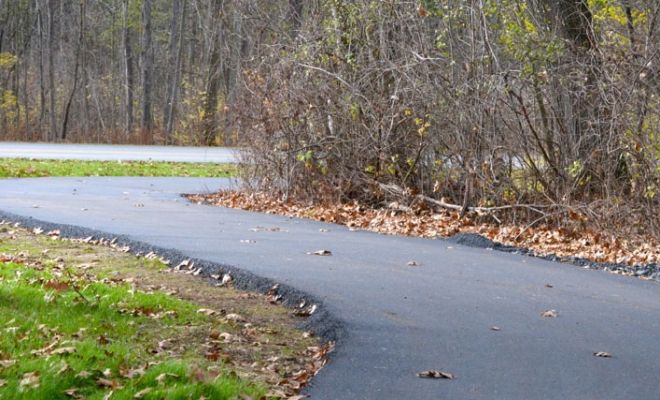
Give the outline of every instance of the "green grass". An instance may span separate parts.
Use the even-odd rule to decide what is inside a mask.
[[[264,395],[264,389],[228,374],[203,356],[199,339],[201,331],[208,332],[211,317],[199,313],[195,304],[158,292],[144,292],[132,290],[130,283],[91,274],[63,266],[55,260],[45,262],[0,262],[0,399],[76,399],[65,392],[72,390],[78,398],[102,399],[112,390],[111,399],[131,399],[142,391],[144,399],[232,399],[244,395],[259,398]],[[29,384],[29,376],[39,376],[35,386]],[[130,378],[127,371],[141,371]],[[164,340],[172,345],[158,346]]]
[[[8,159],[0,159],[0,178],[14,178],[60,176],[174,176],[197,177],[228,177],[236,175],[236,167],[231,164],[191,163],[128,161],[119,162],[115,161],[95,161]]]

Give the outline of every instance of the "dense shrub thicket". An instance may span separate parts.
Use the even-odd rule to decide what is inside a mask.
[[[564,0],[503,0],[421,1],[334,0],[305,2],[301,18],[263,18],[263,26],[290,32],[289,38],[257,46],[251,63],[243,70],[236,125],[249,149],[244,156],[251,184],[283,195],[318,201],[357,199],[375,204],[384,201],[401,188],[409,194],[421,194],[462,207],[512,207],[502,211],[505,217],[526,219],[625,220],[634,227],[657,233],[660,195],[660,98],[658,15],[660,6],[656,1]]]

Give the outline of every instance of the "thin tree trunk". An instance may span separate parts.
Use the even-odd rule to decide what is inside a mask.
[[[173,76],[169,86],[166,111],[164,124],[166,128],[167,140],[170,144],[173,130],[176,108],[181,72],[184,46],[183,45],[183,35],[187,8],[185,1],[180,12],[181,15],[179,23],[178,48],[174,63],[175,67]]]
[[[203,109],[202,131],[204,144],[208,146],[215,144],[217,129],[215,118],[217,106],[220,81],[219,76],[220,68],[220,49],[223,42],[221,20],[213,21],[214,30],[210,45],[211,45],[206,84],[206,96]],[[222,0],[212,0],[212,4],[214,9],[212,15],[218,17],[222,8]]]
[[[64,113],[60,138],[62,141],[66,140],[71,106],[78,86],[80,63],[80,59],[83,43],[84,26],[85,6],[85,1],[81,0],[80,5],[80,13],[79,32],[78,43],[76,51],[75,63],[73,81],[73,86],[66,105]]]
[[[49,140],[53,140],[57,138],[56,111],[56,96],[55,89],[54,66],[54,56],[53,52],[54,40],[54,0],[45,0],[47,9],[48,27],[47,58],[48,67],[49,95],[49,135],[48,133]]]
[[[152,20],[151,16],[152,6],[151,0],[144,0],[142,10],[143,29],[142,52],[142,83],[143,87],[142,96],[142,117],[141,128],[144,135],[152,135],[153,127],[152,100],[153,59],[152,38]]]
[[[123,0],[123,39],[125,83],[125,99],[126,103],[125,118],[125,132],[127,137],[129,136],[133,128],[134,117],[133,106],[134,77],[133,62],[133,53],[130,39],[129,16],[128,6],[129,0]]]
[[[40,9],[37,11],[38,15],[38,21],[39,49],[39,74],[40,96],[40,104],[39,123],[38,127],[40,135],[42,136],[42,140],[48,141],[48,135],[44,134],[43,127],[45,116],[46,102],[45,89],[44,68],[43,29],[43,25],[42,10]]]

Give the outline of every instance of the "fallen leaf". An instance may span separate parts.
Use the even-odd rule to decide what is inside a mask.
[[[592,354],[596,357],[607,358],[611,358],[612,356],[610,353],[601,351],[599,352],[595,352]]]
[[[545,287],[548,288],[552,288],[555,287],[551,284],[546,284]]]
[[[153,390],[152,388],[146,388],[136,393],[133,397],[136,399],[142,399],[142,398]]]
[[[66,390],[65,389],[64,394],[67,396],[76,399],[83,399],[84,397],[79,392],[80,389],[76,388],[70,388]]]
[[[294,310],[294,315],[306,317],[312,315],[316,310],[317,309],[317,305],[313,304],[305,308],[301,308],[295,311]]]
[[[162,373],[155,378],[156,382],[158,382],[159,385],[163,385],[164,384],[168,377],[171,378],[178,378],[178,375],[169,373]]]
[[[162,350],[164,350],[171,349],[173,346],[173,344],[171,340],[167,339],[158,342],[158,348]]]
[[[2,379],[0,379],[0,387],[2,387],[6,385],[7,381]]]
[[[60,292],[65,291],[69,289],[69,287],[68,283],[56,280],[50,280],[46,282],[43,284],[44,289],[51,289]]]
[[[60,375],[66,372],[67,372],[71,371],[71,367],[66,363],[62,363],[62,366],[60,367],[56,373],[56,375]]]
[[[413,266],[419,266],[419,265],[416,261],[412,260],[408,262],[407,265],[412,267]]]
[[[492,326],[490,329],[493,331],[500,331],[501,329],[500,327],[496,326]]]
[[[77,378],[86,379],[90,377],[92,375],[87,371],[84,370],[80,372],[76,375]]]
[[[36,388],[39,386],[40,380],[39,371],[34,371],[36,372],[31,372],[23,374],[21,381],[19,383],[20,387],[27,388]]]
[[[329,250],[321,249],[323,250],[318,250],[313,252],[309,252],[307,253],[308,255],[325,256],[331,256],[332,254],[333,253]]]
[[[447,372],[436,370],[426,370],[428,371],[424,371],[417,373],[417,376],[421,378],[440,379],[446,379],[450,380],[454,378],[453,374]]]
[[[55,349],[49,354],[56,355],[64,355],[73,353],[77,350],[73,347],[63,347]]]
[[[555,309],[551,309],[546,311],[541,314],[542,317],[550,318],[554,318],[558,317],[559,314],[558,311],[554,310]]]
[[[131,379],[141,376],[145,374],[145,369],[144,367],[133,369],[129,369],[124,367],[120,367],[119,371],[119,375],[124,378]]]
[[[238,314],[232,313],[225,315],[225,319],[229,321],[238,322],[244,322],[245,320],[246,319],[242,316]]]
[[[123,388],[122,387],[117,381],[104,378],[99,378],[96,382],[100,387],[104,387],[113,389],[114,390],[119,389]]]

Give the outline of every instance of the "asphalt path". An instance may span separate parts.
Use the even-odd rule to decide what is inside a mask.
[[[446,241],[386,236],[323,223],[187,203],[178,193],[208,191],[232,186],[231,180],[219,179],[167,178],[44,178],[0,180],[0,211],[59,224],[67,224],[124,235],[137,241],[179,251],[185,255],[224,264],[297,288],[322,301],[322,309],[341,321],[341,328],[334,331],[339,340],[330,363],[313,381],[306,393],[314,399],[654,399],[660,399],[660,284],[509,253],[463,247]],[[454,373],[454,380],[418,379],[416,372],[431,369]],[[323,257],[305,254],[322,249],[332,250],[333,256]],[[551,309],[558,311],[558,318],[541,317],[542,312]],[[609,352],[613,358],[594,357],[593,352]],[[406,264],[413,259],[420,265],[412,267]]]
[[[114,145],[92,144],[64,144],[42,143],[8,142],[0,142],[0,158],[18,158],[41,159],[68,160],[126,161],[158,161],[200,163],[236,163],[237,149],[217,147],[195,147],[161,146]]]

